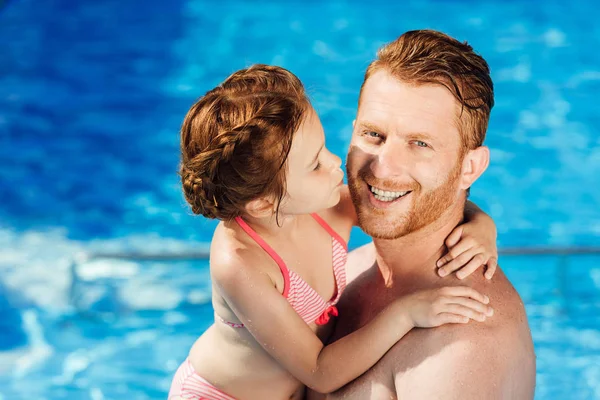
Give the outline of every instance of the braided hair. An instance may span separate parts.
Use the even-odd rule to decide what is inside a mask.
[[[257,64],[234,73],[221,84],[208,92],[195,103],[187,113],[181,128],[181,155],[180,174],[184,195],[193,212],[209,218],[229,220],[241,215],[245,206],[249,201],[265,196],[275,196],[278,206],[286,192],[285,181],[285,167],[294,134],[298,129],[310,105],[301,82],[294,74],[280,67]]]

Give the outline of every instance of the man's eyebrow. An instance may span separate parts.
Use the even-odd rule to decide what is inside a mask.
[[[407,139],[420,140],[435,141],[435,138],[426,132],[413,132],[406,135]]]
[[[324,146],[324,143],[323,143],[315,155],[315,156],[312,160],[306,167],[308,168],[316,162],[314,161],[317,161],[319,155]]]
[[[383,129],[382,129],[375,125],[369,122],[364,121],[366,122],[360,122],[358,126],[366,130],[373,131],[379,133],[383,133]]]
[[[403,135],[409,139],[418,140],[422,140],[435,141],[435,138],[427,132],[413,132]],[[359,123],[359,127],[365,130],[373,131],[379,133],[387,133],[383,129],[372,123],[364,121]]]

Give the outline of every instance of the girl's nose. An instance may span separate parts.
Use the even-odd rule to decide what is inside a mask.
[[[340,168],[342,163],[341,158],[336,155],[332,153],[330,153],[331,155],[331,163],[332,169],[334,169],[335,170]]]

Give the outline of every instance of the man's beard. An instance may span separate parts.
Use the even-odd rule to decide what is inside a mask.
[[[390,240],[399,238],[420,230],[438,220],[453,204],[456,200],[457,187],[461,172],[463,156],[456,163],[443,184],[424,194],[421,185],[415,182],[409,187],[397,188],[398,184],[392,180],[379,180],[374,178],[367,166],[358,172],[356,178],[350,174],[350,162],[348,162],[348,178],[350,194],[358,216],[358,224],[363,231],[373,238]],[[382,209],[374,208],[363,196],[362,191],[367,181],[375,187],[380,187],[395,191],[413,191],[409,194],[412,205],[410,209],[397,217],[394,212],[394,206]]]

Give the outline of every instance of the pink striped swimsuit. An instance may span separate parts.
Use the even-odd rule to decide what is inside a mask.
[[[236,399],[220,390],[197,374],[188,358],[180,366],[176,372],[171,384],[168,400],[178,397],[183,399],[198,400],[236,400]]]
[[[329,301],[325,301],[311,286],[293,271],[289,270],[284,262],[276,252],[241,218],[237,216],[236,221],[244,231],[262,247],[274,260],[278,265],[284,278],[284,287],[282,295],[286,298],[292,307],[307,324],[314,322],[318,325],[325,325],[329,320],[331,315],[337,316],[338,312],[335,306],[346,286],[346,275],[345,266],[347,258],[347,246],[344,240],[317,214],[310,214],[332,237],[332,262],[336,289],[333,296]],[[242,328],[243,324],[232,323],[221,319],[222,322],[236,328]]]
[[[316,214],[310,214],[332,237],[332,262],[336,289],[332,299],[326,301],[305,281],[293,271],[289,270],[284,262],[276,252],[244,221],[238,216],[236,220],[240,227],[270,255],[278,265],[284,278],[284,286],[283,295],[294,309],[307,324],[314,322],[319,325],[327,324],[331,315],[337,316],[338,312],[335,306],[346,286],[346,275],[345,266],[347,258],[347,244],[324,220]],[[179,368],[174,376],[168,399],[178,396],[184,399],[199,400],[234,400],[236,399],[220,390],[196,373],[190,361],[186,360]],[[244,328],[243,324],[230,322],[220,319],[224,323],[235,328]]]

